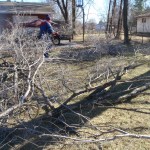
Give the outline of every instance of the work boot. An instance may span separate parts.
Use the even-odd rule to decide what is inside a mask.
[[[45,52],[44,54],[45,58],[48,58],[49,56],[48,52]]]

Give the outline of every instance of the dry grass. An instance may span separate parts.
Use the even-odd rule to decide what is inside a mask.
[[[125,131],[131,133],[145,135],[150,135],[150,109],[149,105],[150,101],[149,93],[150,95],[150,90],[148,90],[141,94],[135,98],[133,98],[128,102],[120,104],[114,106],[90,106],[76,111],[84,115],[89,117],[92,124],[99,126],[101,131],[109,131],[112,127],[124,130]],[[113,141],[109,142],[106,141],[101,143],[99,142],[93,143],[79,144],[67,144],[71,142],[69,140],[65,140],[63,144],[51,145],[47,145],[44,149],[55,149],[70,150],[68,149],[75,150],[102,150],[100,149],[107,150],[127,150],[125,149],[132,150],[147,150],[150,148],[149,139],[136,139],[128,137],[122,137],[124,138],[117,139]],[[128,72],[123,76],[122,80],[128,80],[135,79],[143,77],[144,78],[149,78],[150,74],[150,68],[149,63],[150,57],[147,55],[138,54],[135,56],[129,56],[123,59],[122,64],[128,64],[131,60],[135,59],[137,62],[142,63],[144,62],[144,64]],[[79,78],[84,76],[91,68],[91,63],[84,63],[85,64],[80,63],[75,65],[73,64],[67,64],[67,68],[75,72],[74,77]],[[63,116],[68,124],[79,124],[83,121],[79,117],[70,113],[63,114]],[[89,137],[88,132],[95,134],[97,133],[90,128],[86,128],[86,123],[77,130],[79,132],[81,137]],[[99,137],[104,138],[111,137],[120,133],[118,132],[109,132]],[[71,103],[75,103],[80,101],[89,95],[85,94],[86,95],[78,97]],[[115,60],[113,65],[117,66],[121,65],[120,61]],[[118,87],[124,89],[124,85],[119,83]],[[105,62],[105,59],[102,60]]]
[[[42,83],[46,91],[49,96],[54,95],[52,94],[60,95],[60,101],[63,102],[71,93],[70,89],[74,91],[81,88],[85,86],[89,79],[87,75],[93,76],[102,72],[107,68],[107,65],[111,67],[112,70],[129,64],[133,61],[136,63],[142,63],[142,65],[128,72],[123,76],[122,80],[129,80],[143,78],[150,78],[150,67],[149,63],[150,57],[149,55],[145,55],[138,53],[135,55],[129,53],[124,56],[115,56],[117,57],[109,56],[101,57],[98,59],[93,57],[93,59],[73,62],[61,62],[57,63],[53,62],[46,62],[43,67],[40,71],[39,76],[43,77],[44,79]],[[135,98],[130,99],[127,103],[121,103],[114,106],[106,106],[92,105],[75,110],[75,111],[84,115],[88,117],[90,121],[86,121],[77,115],[70,113],[71,112],[60,115],[60,119],[64,119],[68,124],[76,124],[80,125],[77,131],[81,137],[77,137],[79,138],[86,137],[90,138],[90,134],[98,134],[97,130],[95,130],[89,126],[89,122],[90,122],[94,125],[99,127],[101,133],[106,132],[98,137],[103,138],[113,137],[115,135],[120,133],[116,131],[112,132],[108,132],[107,131],[111,131],[114,128],[121,129],[129,133],[150,135],[150,106],[149,108],[150,100],[150,91],[149,89]],[[146,150],[150,149],[149,140],[145,139],[126,137],[121,138],[111,141],[87,143],[75,143],[70,140],[60,140],[56,138],[53,139],[39,136],[29,136],[23,130],[23,133],[25,138],[21,140],[17,137],[21,135],[17,134],[15,142],[10,146],[6,147],[6,149],[20,149],[25,150],[36,149],[53,150],[57,149],[66,150],[127,150]],[[35,129],[42,127],[44,128],[39,129],[43,133],[49,133],[52,127],[50,126],[51,118],[41,119],[40,117],[35,120],[31,120],[24,124],[25,128],[29,126],[33,125]],[[135,85],[119,83],[113,91],[118,92],[121,90]],[[88,97],[90,93],[85,94],[75,98],[70,104],[74,103],[75,104],[83,100]],[[51,54],[51,57],[60,56],[64,51],[56,48]],[[75,53],[71,53],[78,50],[76,49],[67,49],[67,57],[69,53],[73,54]],[[64,88],[62,84],[62,79],[66,82],[66,84],[69,89]],[[56,126],[58,126],[57,131],[61,126],[63,130],[65,127],[56,123]],[[73,133],[68,136],[77,138]],[[50,91],[48,91],[47,84],[49,84]],[[86,51],[84,48],[78,51]],[[68,58],[72,58],[71,54]],[[100,84],[99,82],[93,85]],[[41,115],[44,116],[43,111]],[[44,82],[45,79],[48,82]],[[142,82],[138,83],[142,85]],[[114,96],[111,100],[112,100],[115,98]],[[64,76],[62,78],[62,73]],[[87,58],[87,55],[84,56]]]
[[[146,90],[144,95],[144,93],[135,98],[131,99],[131,101],[126,103],[119,104],[114,107],[113,106],[107,107],[109,106],[95,106],[82,109],[82,113],[86,116],[90,117],[91,119],[92,124],[99,126],[101,130],[107,131],[108,129],[112,127],[124,130],[125,131],[131,133],[145,135],[150,135],[150,108],[149,106],[150,102],[150,98],[149,96],[150,90]],[[149,140],[147,139],[136,139],[128,137],[124,137],[110,142],[99,143],[70,145],[63,145],[62,143],[61,147],[63,150],[67,150],[69,149],[74,150],[78,150],[82,149],[83,150],[101,150],[99,149],[108,150],[127,150],[125,149],[132,150],[148,150],[150,147]],[[127,73],[123,78],[124,79],[131,79],[144,74],[148,72],[150,69],[148,65],[147,64],[139,67]],[[90,133],[96,134],[95,132],[90,129],[84,126],[79,129],[79,130],[82,136],[87,137],[90,135],[88,133],[86,136],[86,132],[92,132]],[[114,134],[120,134],[118,133],[111,133],[111,132],[101,136],[101,138],[105,138],[114,136]],[[78,119],[76,118],[74,123],[78,123],[79,117]],[[66,118],[70,120],[70,118],[66,116]],[[82,134],[81,130],[82,132],[83,130],[83,136]],[[147,74],[148,77],[150,74]],[[71,118],[72,119],[73,115]]]
[[[116,105],[115,107],[111,106],[112,107],[102,106],[96,106],[85,108],[83,108],[81,112],[86,116],[90,117],[91,119],[90,121],[95,125],[102,126],[101,128],[102,130],[104,125],[105,126],[109,126],[124,130],[125,131],[131,133],[145,135],[150,135],[150,106],[149,108],[150,100],[150,90],[148,90],[141,94],[135,98],[132,98],[129,102]],[[124,149],[133,150],[148,150],[150,147],[149,140],[147,139],[136,139],[128,137],[123,137],[125,138],[117,139],[111,142],[107,142],[107,141],[101,144],[100,143],[86,144],[82,144],[72,145],[61,147],[62,149],[67,150],[69,149],[76,150],[80,149],[85,150],[92,150],[90,149],[97,150],[101,149],[106,150],[126,150]],[[129,62],[135,57],[136,62],[142,63],[145,62],[144,64],[130,71],[126,74],[123,76],[122,80],[127,80],[141,78],[149,78],[150,74],[150,68],[149,64],[150,56],[148,55],[137,54],[136,56],[128,57],[123,60]],[[84,132],[84,137],[86,137],[85,131],[86,133],[86,131],[90,132],[90,129],[85,129],[84,125],[83,127],[82,127],[78,130]],[[105,134],[100,138],[107,137],[111,137],[115,134],[113,133],[108,133],[110,134]],[[78,119],[75,119],[76,121],[72,123],[78,123]],[[119,87],[120,87],[124,85],[119,85]],[[66,118],[70,120],[67,116]],[[94,135],[94,131],[91,131],[93,133]],[[116,65],[118,65],[117,62]],[[87,136],[88,138],[88,133]]]

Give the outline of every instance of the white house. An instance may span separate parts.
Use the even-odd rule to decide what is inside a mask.
[[[137,33],[145,33],[143,34],[147,33],[145,34],[150,34],[150,12],[147,12],[147,13],[139,15],[138,17],[137,15]]]

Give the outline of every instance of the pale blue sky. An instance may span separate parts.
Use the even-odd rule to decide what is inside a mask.
[[[93,3],[90,4],[86,6],[86,12],[85,10],[86,15],[87,19],[86,17],[87,20],[92,19],[96,21],[97,23],[101,20],[104,20],[106,16],[108,9],[108,4],[109,0],[93,0]]]

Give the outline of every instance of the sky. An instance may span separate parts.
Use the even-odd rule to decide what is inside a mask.
[[[97,24],[100,20],[103,21],[106,19],[106,16],[108,8],[108,4],[109,0],[93,0],[93,3],[89,4],[88,3],[87,7],[85,2],[86,9],[85,7],[86,11],[85,9],[86,20],[84,21],[88,20],[87,21],[92,19],[93,21],[94,19]]]

